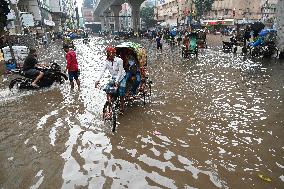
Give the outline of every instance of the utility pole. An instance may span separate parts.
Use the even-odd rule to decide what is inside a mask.
[[[9,2],[10,9],[14,11],[15,15],[15,19],[14,23],[15,27],[15,33],[17,34],[21,33],[21,24],[19,18],[19,12],[17,6],[17,2],[18,4],[17,0],[14,0],[12,4],[12,0],[7,1]],[[10,51],[12,59],[15,61],[16,64],[16,61],[14,52],[12,47],[11,38],[11,37],[8,32],[6,36],[7,38],[8,44]]]
[[[177,3],[177,28],[179,28],[179,10],[180,12],[179,7],[179,0]]]
[[[41,17],[41,21],[42,29],[45,36],[45,34],[44,20],[43,12],[41,7],[42,5],[41,0],[37,0],[38,5],[40,12]]]
[[[77,25],[78,30],[80,28],[79,17],[78,7],[75,8],[76,13]]]
[[[158,23],[158,5],[157,1],[159,0],[155,0],[156,14],[156,18]]]
[[[80,28],[79,23],[79,14],[78,10],[77,1],[75,0],[74,4],[75,8],[75,12],[77,24],[77,29],[79,29]]]

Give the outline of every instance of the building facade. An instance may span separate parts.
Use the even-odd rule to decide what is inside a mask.
[[[277,0],[215,0],[212,7],[212,11],[207,16],[206,14],[206,19],[234,19],[236,23],[237,22],[241,23],[242,22],[250,22],[258,20],[266,20],[270,18],[275,17]]]
[[[163,25],[165,25],[169,27],[173,26],[177,26],[189,24],[192,18],[193,14],[195,14],[195,8],[192,0],[160,0],[155,2],[157,3],[155,4],[156,8],[155,10],[156,20]]]
[[[128,3],[124,3],[123,5],[122,3],[122,11],[121,9],[119,16],[120,14],[120,21],[121,25],[120,27],[122,31],[127,30],[131,28],[132,28],[132,21],[130,16],[131,14],[131,8],[129,4]]]
[[[278,47],[282,53],[281,52],[281,57],[283,60],[284,56],[284,13],[283,15],[284,9],[284,0],[280,0],[277,2],[276,17],[276,24],[278,40],[277,39],[278,45]]]
[[[276,9],[278,1],[279,0],[261,0],[261,6],[260,4],[261,8],[262,18],[261,18],[263,22],[273,23],[274,21],[275,16],[276,18]]]
[[[76,28],[77,24],[76,17],[76,7],[75,0],[20,0],[13,6],[16,7],[10,12],[15,12],[15,8],[19,17],[24,13],[32,15],[34,23],[35,24],[29,28],[40,32],[51,31],[59,32],[68,27],[66,23],[71,21],[71,29]],[[24,26],[23,23],[20,23],[22,30]],[[16,13],[12,13],[16,16],[17,18]],[[14,17],[14,22],[16,19]],[[70,28],[70,23],[69,26]]]

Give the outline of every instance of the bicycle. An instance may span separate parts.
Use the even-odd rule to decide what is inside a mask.
[[[104,122],[109,121],[111,121],[112,128],[112,132],[116,132],[115,131],[117,124],[117,115],[120,103],[119,97],[118,94],[118,87],[114,86],[111,86],[104,89],[102,90],[105,91],[107,95],[107,99],[104,105],[103,110],[103,118]],[[152,91],[151,87],[152,81],[148,81],[148,77],[144,77],[146,78],[142,80],[138,90],[139,91],[137,96],[139,97],[139,96],[143,98],[143,104],[146,105],[146,98],[149,98],[151,95]],[[135,96],[128,95],[130,96],[125,96],[125,100],[124,98],[125,103],[129,101],[132,101],[130,97],[133,97],[131,98],[136,99]]]
[[[115,130],[117,123],[117,112],[119,105],[119,100],[117,90],[118,88],[114,86],[110,86],[112,87],[109,87],[102,90],[105,91],[107,95],[107,100],[104,105],[103,110],[103,118],[104,122],[109,121],[111,121],[112,128],[112,132],[115,132]]]

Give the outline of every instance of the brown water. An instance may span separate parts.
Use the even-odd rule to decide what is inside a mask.
[[[215,49],[202,50],[198,59],[181,60],[177,50],[166,50],[161,54],[156,54],[155,45],[142,41],[148,51],[150,76],[153,81],[153,92],[150,103],[145,106],[140,102],[128,104],[125,114],[118,117],[119,125],[114,135],[111,130],[102,120],[101,110],[105,100],[105,94],[93,86],[104,58],[101,52],[105,47],[106,41],[94,37],[89,45],[77,44],[77,52],[81,69],[82,90],[70,91],[68,84],[37,91],[9,92],[6,86],[1,85],[0,106],[1,125],[0,130],[0,188],[198,188],[284,188],[284,135],[283,131],[284,109],[283,101],[284,95],[284,64],[275,60],[266,61],[245,59],[239,55],[225,54]],[[271,179],[271,183],[263,180],[257,174],[261,174]],[[63,53],[59,51],[58,61],[62,60]],[[102,83],[106,83],[108,79],[103,79]]]

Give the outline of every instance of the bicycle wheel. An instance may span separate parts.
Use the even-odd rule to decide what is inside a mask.
[[[148,82],[146,82],[143,92],[143,100],[145,106],[146,104],[146,98],[149,98],[151,95],[151,86],[152,82],[150,81]]]
[[[116,104],[115,101],[112,105],[112,132],[115,132],[117,117],[116,108]]]
[[[12,88],[17,88],[18,90],[23,88],[24,84],[25,84],[25,80],[22,78],[18,78],[14,79],[10,82],[9,87],[10,90],[14,89]]]
[[[111,103],[107,101],[104,106],[103,111],[103,119],[104,121],[109,120],[113,119],[112,118],[112,112]]]

